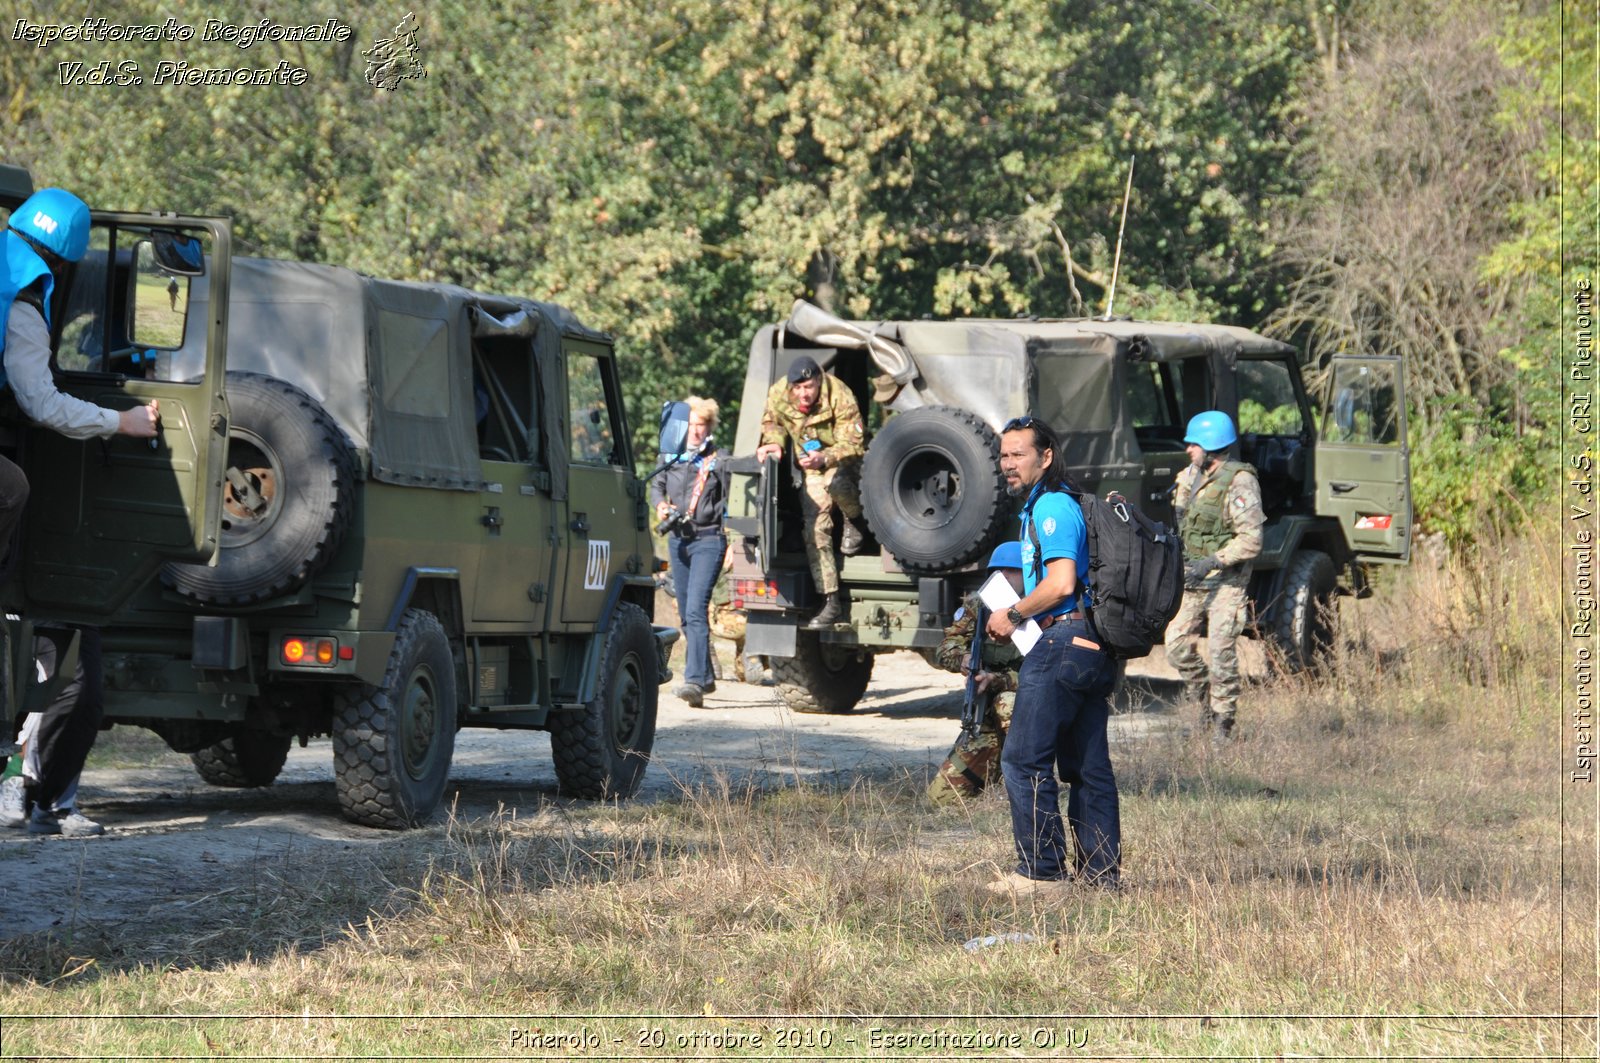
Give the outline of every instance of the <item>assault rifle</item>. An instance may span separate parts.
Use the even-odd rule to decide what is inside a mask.
[[[988,611],[980,606],[976,611],[976,624],[968,659],[968,671],[961,719],[963,736],[974,738],[979,734],[989,698],[978,686],[978,676],[983,669],[982,654]]]

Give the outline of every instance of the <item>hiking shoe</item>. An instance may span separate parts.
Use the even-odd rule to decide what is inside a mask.
[[[73,809],[52,812],[36,806],[28,822],[28,833],[43,835],[59,835],[71,838],[104,835],[104,827]]]
[[[104,834],[105,830],[101,824],[88,818],[75,809],[69,809],[64,813],[58,810],[56,814],[62,835],[69,838],[99,836]]]
[[[0,826],[11,828],[22,828],[27,820],[23,777],[19,775],[10,777],[0,782]]]
[[[685,683],[674,690],[674,695],[692,707],[698,708],[703,706],[703,690],[700,686],[690,683]]]
[[[857,524],[848,517],[842,517],[842,531],[840,545],[840,553],[847,557],[855,556],[859,554],[864,544],[864,534]]]
[[[1064,896],[1072,884],[1072,876],[1050,880],[1034,879],[1013,871],[1001,878],[986,884],[984,890],[997,896],[1018,898],[1035,897],[1042,899],[1055,899]]]

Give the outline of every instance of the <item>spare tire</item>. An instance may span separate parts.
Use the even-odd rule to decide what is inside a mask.
[[[314,398],[286,381],[260,374],[230,371],[226,383],[230,414],[228,453],[219,550],[215,567],[195,564],[169,564],[162,569],[162,579],[179,594],[207,605],[240,606],[275,598],[298,588],[325,565],[341,544],[352,511],[356,465],[352,449],[339,426]]]
[[[975,415],[957,408],[935,406],[915,409],[891,416],[872,442],[863,463],[861,487],[862,504],[872,533],[907,572],[930,571],[963,564],[981,558],[998,534],[1008,514],[1004,478],[999,469],[999,440],[991,428]]]

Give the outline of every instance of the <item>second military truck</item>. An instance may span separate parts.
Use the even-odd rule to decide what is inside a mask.
[[[820,603],[806,567],[791,456],[760,466],[746,459],[732,485],[728,525],[743,536],[732,574],[735,597],[748,614],[746,653],[768,655],[785,701],[797,711],[845,712],[853,708],[867,687],[875,654],[899,648],[931,653],[965,594],[982,582],[984,561],[997,541],[1018,535],[1017,503],[1007,497],[999,466],[999,429],[1011,418],[1030,413],[1056,428],[1073,482],[1098,494],[1119,491],[1153,519],[1173,523],[1170,488],[1187,459],[1183,437],[1190,416],[1218,408],[1234,417],[1240,432],[1239,453],[1258,470],[1268,522],[1250,588],[1255,633],[1268,637],[1289,669],[1308,666],[1331,642],[1335,594],[1363,592],[1367,565],[1408,559],[1412,524],[1401,365],[1394,357],[1335,357],[1329,366],[1330,400],[1317,416],[1295,348],[1239,327],[1116,319],[851,322],[799,301],[787,320],[761,329],[752,340],[736,441],[738,454],[756,450],[765,395],[794,358],[807,354],[854,391],[871,436],[861,471],[861,499],[875,547],[843,561],[840,588],[851,600],[850,622],[815,631],[806,624]]]

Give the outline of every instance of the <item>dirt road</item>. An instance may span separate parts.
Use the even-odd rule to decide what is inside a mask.
[[[148,767],[89,769],[83,777],[80,804],[108,829],[105,837],[77,840],[32,837],[20,830],[0,830],[0,940],[47,929],[91,929],[111,935],[119,924],[183,916],[185,907],[245,880],[266,862],[359,860],[406,836],[352,825],[337,810],[329,739],[293,749],[278,782],[268,788],[232,791],[201,782],[185,756],[153,751]],[[716,776],[776,789],[803,777],[823,784],[864,775],[880,778],[905,773],[922,780],[939,764],[955,736],[960,705],[959,677],[934,670],[913,654],[899,653],[879,658],[869,692],[855,712],[841,717],[789,713],[772,688],[725,681],[695,710],[662,690],[654,757],[638,800],[659,802]],[[487,817],[504,808],[525,818],[560,806],[546,734],[468,728],[459,732],[447,800],[460,820]],[[1138,662],[1130,675],[1149,677],[1130,684],[1113,725],[1113,743],[1178,725],[1163,709],[1176,684],[1161,679],[1164,661]]]

